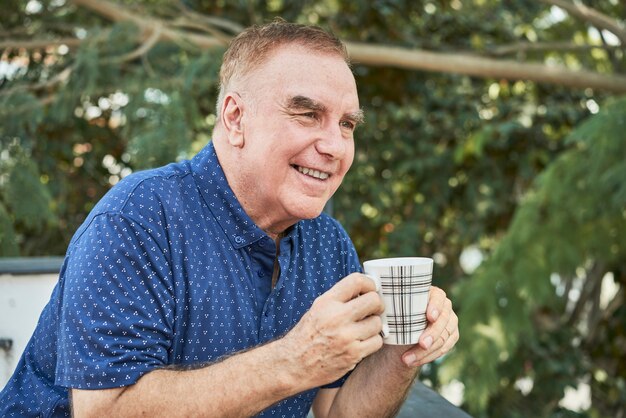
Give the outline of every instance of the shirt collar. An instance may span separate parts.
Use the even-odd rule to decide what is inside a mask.
[[[265,237],[269,238],[266,233],[257,226],[247,214],[237,199],[229,185],[217,156],[213,143],[209,142],[191,161],[191,170],[195,181],[205,201],[213,215],[234,247],[239,248],[252,244]]]

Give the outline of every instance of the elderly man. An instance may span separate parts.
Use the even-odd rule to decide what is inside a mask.
[[[457,318],[444,292],[433,286],[428,307],[429,325],[416,346],[384,346],[380,337],[382,304],[372,281],[363,274],[352,243],[340,225],[321,211],[354,161],[354,129],[362,119],[355,83],[342,42],[318,28],[277,21],[245,31],[232,42],[223,59],[217,124],[211,142],[194,159],[128,176],[101,200],[72,239],[58,283],[17,369],[0,398],[0,416],[21,416],[77,416],[305,416],[312,406],[315,416],[387,416],[396,413],[420,367],[447,352],[458,340]]]

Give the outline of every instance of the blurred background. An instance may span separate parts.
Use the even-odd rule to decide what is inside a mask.
[[[436,262],[434,282],[450,295],[460,319],[461,340],[454,351],[422,371],[421,380],[475,417],[626,417],[626,404],[626,2],[619,0],[357,0],[353,1],[55,0],[3,0],[0,25],[0,257],[62,256],[71,237],[98,199],[123,177],[135,171],[193,157],[209,140],[215,120],[218,69],[226,43],[244,27],[280,16],[289,21],[317,24],[334,32],[348,45],[367,123],[357,131],[355,163],[330,208],[351,235],[362,259],[387,256],[433,256]],[[6,327],[15,319],[0,316],[0,325]]]

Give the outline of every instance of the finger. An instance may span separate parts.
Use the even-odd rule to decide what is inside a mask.
[[[450,305],[450,311],[445,310],[441,317],[435,324],[431,324],[420,338],[420,343],[414,346],[403,354],[402,358],[405,363],[410,366],[415,366],[429,362],[437,358],[442,355],[442,351],[447,352],[455,345],[459,338],[458,321],[458,317],[452,310]],[[433,338],[440,324],[445,324],[437,339]],[[448,319],[445,318],[449,315]]]
[[[445,344],[441,347],[431,352],[426,356],[422,358],[418,358],[415,365],[423,365],[431,362],[443,356],[449,352],[455,345],[459,338],[459,333],[457,329],[448,339]]]
[[[439,337],[435,339],[433,344],[426,350],[417,355],[417,359],[420,360],[429,356],[432,352],[436,352],[445,346],[453,337],[453,335],[459,335],[458,326],[458,319],[457,315],[452,312],[450,318]],[[453,344],[456,342],[455,340]]]
[[[330,296],[335,298],[340,301],[347,302],[362,294],[377,290],[374,281],[363,274],[359,273],[352,273],[335,284],[327,293]]]
[[[450,337],[455,331],[458,332],[458,318],[456,314],[451,311],[449,317],[449,319],[442,332],[436,340],[437,344],[436,343],[436,348],[443,346]]]
[[[380,315],[384,310],[384,304],[377,292],[371,291],[358,296],[346,303],[346,307],[349,309],[350,315],[350,319],[357,321],[372,315]]]
[[[360,349],[363,354],[363,358],[368,356],[379,350],[383,345],[383,338],[378,334],[377,334],[369,338],[360,342]]]
[[[432,346],[428,351],[418,345],[405,352],[402,356],[403,361],[410,367],[415,367],[429,363],[446,354],[454,347],[459,338],[459,332],[456,328],[446,340],[444,344],[439,347]]]
[[[373,315],[355,323],[352,328],[352,332],[356,339],[363,341],[368,339],[380,333],[382,329],[382,321],[379,315]]]
[[[437,320],[442,311],[445,307],[444,305],[447,298],[446,293],[440,288],[435,286],[431,286],[429,294],[429,300],[427,308],[427,318],[429,322],[433,322]]]
[[[452,310],[452,306],[450,300],[446,298],[441,312],[438,316],[438,319],[430,323],[424,332],[420,337],[419,343],[423,348],[428,349],[441,338],[445,341],[446,336],[441,336],[447,325],[448,329],[453,329],[453,326],[448,326],[448,324],[453,313]]]

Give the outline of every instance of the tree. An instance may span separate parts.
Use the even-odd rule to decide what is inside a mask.
[[[566,386],[578,386],[582,377],[593,389],[595,411],[602,416],[623,416],[625,412],[626,348],[624,341],[624,298],[626,248],[623,237],[626,232],[626,150],[622,132],[626,124],[626,98],[615,102],[571,132],[567,140],[569,147],[537,178],[519,206],[505,235],[490,258],[469,281],[462,282],[455,290],[457,295],[464,300],[460,315],[464,338],[454,359],[446,365],[456,373],[460,367],[464,381],[472,380],[466,391],[467,399],[476,411],[488,406],[488,416],[506,416],[512,405],[520,405],[518,416],[548,416],[555,411]],[[514,387],[524,377],[542,388],[525,394]],[[609,283],[618,283],[618,291],[601,291]]]
[[[626,4],[611,0],[593,2],[594,9],[568,0],[493,0],[277,1],[223,2],[188,0],[175,4],[169,1],[9,0],[1,17],[0,67],[0,255],[63,254],[70,237],[95,201],[123,176],[137,170],[192,156],[209,140],[214,121],[218,70],[224,45],[245,26],[281,16],[290,21],[317,23],[331,29],[347,42],[368,123],[357,134],[356,162],[334,200],[334,212],[351,234],[362,258],[392,255],[434,254],[437,264],[436,283],[452,294],[463,321],[461,346],[449,359],[424,371],[423,378],[435,386],[459,379],[466,387],[465,407],[476,415],[505,416],[529,414],[562,416],[568,412],[558,405],[566,386],[585,380],[594,388],[590,414],[610,414],[626,394],[614,359],[625,352],[620,344],[624,322],[623,261],[600,256],[623,221],[616,215],[623,195],[609,205],[604,200],[584,201],[584,216],[556,204],[578,202],[579,168],[596,167],[595,181],[612,197],[625,176],[618,161],[625,147],[619,137],[620,101],[611,97],[626,91],[623,20]],[[598,304],[598,284],[610,272],[620,290],[608,305]],[[458,259],[470,249],[481,252],[487,261],[475,274],[466,273]],[[550,246],[550,256],[540,257],[552,238],[575,238],[576,245]],[[536,225],[548,225],[540,243],[523,235]],[[528,251],[543,263],[536,267],[527,256],[517,266],[510,256]],[[591,336],[575,329],[581,324],[607,324]],[[526,378],[535,379],[529,393],[513,384]],[[571,343],[597,338],[598,345],[580,344],[573,351]],[[581,285],[578,305],[567,299]],[[532,200],[540,195],[559,199],[551,203]],[[572,129],[597,112],[595,117],[573,134]],[[612,175],[600,173],[610,163]],[[563,383],[552,384],[559,372]],[[585,223],[586,215],[598,221]]]

